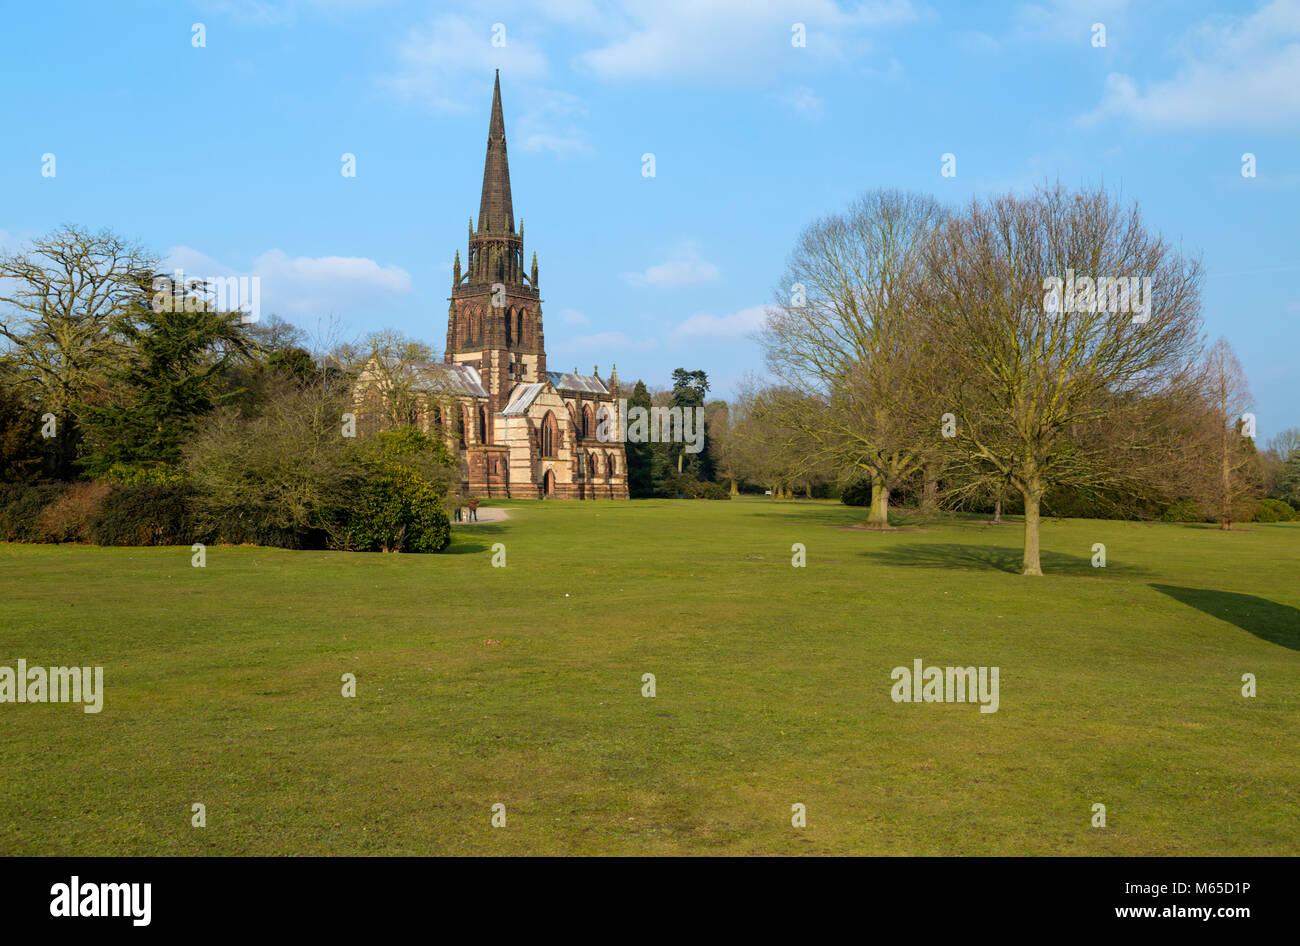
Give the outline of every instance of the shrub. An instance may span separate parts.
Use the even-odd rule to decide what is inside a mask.
[[[57,499],[62,488],[59,484],[43,483],[39,484],[14,484],[0,485],[0,540],[14,542],[39,542],[45,540],[39,524],[40,517],[45,508]]]
[[[90,525],[90,538],[95,544],[113,546],[187,545],[197,540],[192,511],[193,493],[186,486],[141,485],[121,488],[106,495]]]
[[[1261,523],[1292,521],[1296,515],[1289,504],[1276,499],[1264,499],[1255,513],[1254,521]]]
[[[1196,522],[1207,521],[1204,513],[1197,504],[1189,501],[1183,501],[1171,505],[1165,508],[1160,515],[1160,519],[1165,522]]]
[[[869,479],[858,479],[841,490],[840,499],[843,504],[851,506],[865,507],[870,506],[872,487]]]
[[[441,441],[431,438],[411,427],[382,432],[356,445],[352,453],[361,473],[350,480],[350,492],[342,506],[335,542],[339,547],[361,551],[439,552],[450,544],[450,523],[443,503],[455,461]]]
[[[709,481],[710,482],[700,482],[693,498],[698,498],[708,500],[730,500],[731,496],[729,488],[725,485]]]
[[[110,484],[98,482],[81,482],[71,484],[41,511],[36,524],[42,540],[56,543],[77,542],[89,542],[91,524],[103,501],[113,488]]]

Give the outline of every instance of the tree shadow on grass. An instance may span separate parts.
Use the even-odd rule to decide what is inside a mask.
[[[863,553],[887,565],[956,569],[995,570],[1018,575],[1022,571],[1023,551],[1020,547],[1004,547],[992,545],[970,545],[950,543],[912,543]],[[1132,576],[1146,574],[1146,568],[1121,562],[1109,561],[1105,568],[1094,568],[1090,558],[1049,551],[1040,551],[1040,562],[1045,575],[1119,575]]]
[[[1280,604],[1252,595],[1204,589],[1152,584],[1152,588],[1180,602],[1221,620],[1231,623],[1263,640],[1300,652],[1300,609]]]
[[[491,544],[507,533],[506,522],[484,522],[466,525],[454,524],[451,535],[451,544],[439,554],[474,554],[489,551]]]

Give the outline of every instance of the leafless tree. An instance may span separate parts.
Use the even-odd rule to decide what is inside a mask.
[[[1178,458],[1186,446],[1169,438],[1186,421],[1176,413],[1194,400],[1199,349],[1201,266],[1146,229],[1136,205],[1125,209],[1103,189],[1068,192],[1057,185],[1025,198],[1010,196],[975,201],[940,230],[928,249],[922,338],[939,365],[925,384],[934,414],[951,413],[956,421],[950,447],[985,474],[1004,478],[1022,497],[1025,511],[1023,574],[1040,575],[1040,509],[1045,491],[1054,486],[1111,494],[1157,493],[1174,483]],[[1151,279],[1128,298],[1132,311],[1113,311],[1084,289],[1100,278]],[[1053,280],[1078,292],[1061,292]]]
[[[918,370],[915,361],[923,350],[910,343],[909,326],[918,282],[922,276],[927,242],[945,214],[932,197],[889,190],[867,193],[844,214],[831,215],[807,227],[800,236],[760,337],[770,369],[779,381],[766,401],[774,421],[797,433],[810,452],[810,463],[829,463],[855,477],[869,476],[873,495],[869,524],[887,527],[889,492],[928,463],[927,438],[915,421],[920,412],[906,402],[915,392],[905,379]]]

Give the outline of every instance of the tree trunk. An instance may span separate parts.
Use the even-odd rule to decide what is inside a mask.
[[[889,491],[883,479],[877,475],[872,476],[872,498],[869,516],[867,521],[869,526],[882,527],[888,527],[888,509]]]
[[[1041,491],[1023,491],[1025,515],[1024,520],[1024,545],[1022,574],[1042,576],[1040,558],[1040,507]]]
[[[805,484],[805,499],[811,499],[813,498],[810,484]]]
[[[1001,524],[1002,506],[1002,500],[1000,496],[996,500],[995,505],[995,509],[993,523],[997,524]]]
[[[922,502],[923,508],[929,511],[934,511],[937,507],[937,476],[934,469],[934,465],[926,463],[923,469],[924,485]]]
[[[730,492],[732,496],[738,495],[738,488],[737,481],[735,477],[730,477]]]
[[[1230,448],[1228,436],[1225,429],[1222,446],[1222,463],[1221,482],[1222,500],[1220,518],[1221,530],[1231,530],[1232,526],[1231,497],[1231,476],[1229,458],[1229,452]]]

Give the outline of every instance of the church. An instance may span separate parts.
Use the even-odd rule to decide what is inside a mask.
[[[407,388],[418,395],[414,418],[425,433],[440,433],[460,460],[461,489],[467,494],[488,497],[597,499],[628,497],[627,467],[616,369],[603,381],[596,368],[591,375],[547,371],[537,253],[525,271],[523,227],[515,228],[498,71],[494,86],[477,229],[471,221],[464,269],[458,250],[454,261],[444,362],[400,366]],[[359,409],[375,403],[394,372],[378,370],[373,362],[359,377],[355,391]]]

